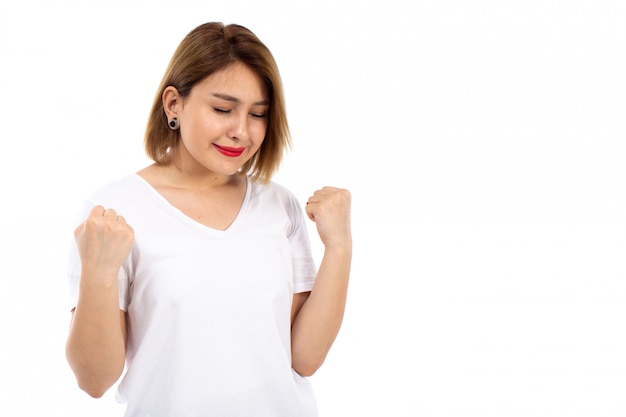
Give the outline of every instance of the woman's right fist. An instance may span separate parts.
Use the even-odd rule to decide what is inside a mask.
[[[128,256],[132,247],[134,239],[134,231],[126,222],[124,218],[111,209],[106,209],[101,206],[95,206],[91,211],[85,221],[77,227],[74,233],[81,261],[82,268],[100,272],[117,273],[119,269]]]

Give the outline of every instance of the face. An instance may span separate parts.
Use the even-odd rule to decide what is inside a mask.
[[[220,71],[215,73],[195,85],[187,97],[181,98],[173,87],[169,87],[164,94],[164,101],[169,118],[178,117],[181,139],[178,144],[178,156],[183,167],[198,173],[207,173],[222,176],[231,176],[258,151],[264,139],[267,129],[267,115],[269,108],[269,98],[265,86],[260,77],[246,66],[240,63],[236,63]]]

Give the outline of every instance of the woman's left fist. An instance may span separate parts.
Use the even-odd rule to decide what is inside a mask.
[[[306,207],[306,212],[309,218],[315,222],[319,236],[325,246],[340,245],[351,243],[350,215],[351,207],[351,195],[349,190],[332,187],[324,187],[316,192],[308,199]]]

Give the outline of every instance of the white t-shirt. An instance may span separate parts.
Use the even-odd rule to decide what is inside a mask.
[[[127,403],[126,417],[192,417],[197,416],[312,417],[317,415],[314,393],[307,379],[296,373],[291,367],[290,314],[293,294],[311,290],[316,270],[312,257],[303,211],[296,199],[288,190],[274,183],[264,185],[249,180],[244,201],[237,218],[226,231],[209,228],[195,221],[173,206],[140,176],[132,174],[102,188],[90,197],[83,208],[81,222],[95,204],[110,208],[124,216],[135,232],[135,241],[131,254],[119,272],[119,307],[129,315],[126,371],[117,391],[118,401]],[[75,246],[70,254],[69,273],[72,306],[76,305],[80,275],[80,260]]]

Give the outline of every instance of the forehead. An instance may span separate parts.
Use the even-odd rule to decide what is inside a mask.
[[[193,90],[201,90],[202,93],[211,94],[223,94],[235,97],[244,102],[254,102],[267,101],[269,97],[266,85],[261,77],[254,71],[242,63],[236,62],[212,74],[194,86]]]

